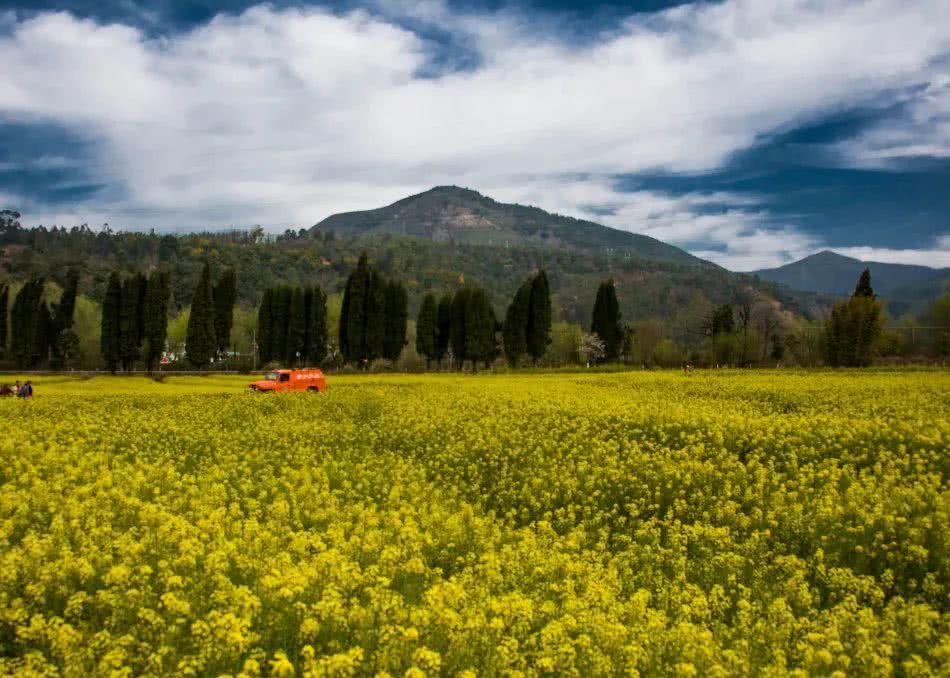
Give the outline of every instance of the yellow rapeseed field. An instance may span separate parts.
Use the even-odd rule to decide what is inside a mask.
[[[371,376],[329,377],[329,394],[257,395],[245,392],[246,378],[38,379],[34,402],[0,400],[0,675],[416,676],[651,675],[950,675],[950,453],[950,374],[939,372],[728,372],[711,373]]]

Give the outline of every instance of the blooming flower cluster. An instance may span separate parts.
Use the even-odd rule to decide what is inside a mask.
[[[326,394],[254,395],[236,378],[38,380],[34,402],[0,401],[0,673],[47,675],[413,676],[434,675],[939,675],[950,665],[950,491],[948,487],[950,375],[934,372],[806,373],[736,372],[685,376],[675,373],[337,377]]]

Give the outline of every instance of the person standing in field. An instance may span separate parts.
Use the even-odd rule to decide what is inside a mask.
[[[33,390],[31,381],[27,380],[25,384],[19,389],[19,397],[20,397],[26,400],[32,400],[33,394]]]

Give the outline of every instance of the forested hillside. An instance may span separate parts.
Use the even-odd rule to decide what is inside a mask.
[[[682,265],[603,250],[596,251],[526,244],[506,247],[434,241],[420,237],[390,234],[346,235],[322,228],[309,232],[287,232],[274,238],[259,230],[179,235],[101,230],[83,226],[71,228],[26,228],[9,219],[0,229],[0,277],[17,282],[41,276],[57,282],[71,266],[81,270],[80,292],[101,302],[111,270],[139,271],[162,267],[170,272],[173,310],[188,306],[204,261],[217,270],[232,267],[238,272],[238,304],[250,307],[259,303],[265,289],[278,285],[319,285],[330,294],[342,292],[346,277],[364,250],[383,274],[406,282],[411,313],[415,313],[426,291],[451,291],[467,281],[484,287],[501,314],[507,301],[528,274],[541,268],[548,272],[557,319],[587,324],[598,283],[607,276],[616,279],[623,317],[631,321],[655,317],[682,327],[683,332],[709,305],[733,302],[742,290],[750,287],[773,297],[772,285],[710,265]],[[780,301],[798,314],[812,315],[824,303],[822,299],[779,294]]]

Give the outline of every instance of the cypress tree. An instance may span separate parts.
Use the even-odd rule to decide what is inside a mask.
[[[416,330],[416,352],[425,357],[428,369],[432,360],[436,355],[438,309],[434,294],[428,293],[423,299],[417,319]]]
[[[439,365],[448,352],[449,348],[451,332],[451,323],[453,299],[449,294],[445,294],[440,300],[438,304],[435,337],[435,353],[433,357]]]
[[[268,288],[265,291],[260,305],[258,309],[257,330],[256,338],[258,354],[262,363],[267,363],[272,360],[273,352],[273,305],[274,293],[273,289]]]
[[[458,368],[461,370],[467,357],[467,328],[466,323],[469,315],[468,308],[471,297],[471,288],[463,287],[456,292],[451,305],[450,328],[450,342],[452,353]]]
[[[121,295],[121,285],[118,272],[114,271],[110,274],[102,309],[100,348],[103,361],[110,372],[115,373],[121,359],[121,342],[120,319]]]
[[[530,300],[526,333],[526,342],[527,352],[535,363],[544,355],[551,340],[551,331],[552,315],[549,283],[545,271],[541,270],[534,278],[531,285]]]
[[[52,310],[49,326],[49,337],[51,353],[51,366],[55,369],[61,369],[67,365],[75,355],[78,345],[78,337],[72,330],[73,317],[78,290],[79,278],[79,272],[75,269],[70,269],[67,274],[63,290],[60,299]]]
[[[619,307],[613,280],[611,279],[604,282],[599,286],[592,316],[591,332],[597,335],[604,342],[605,348],[604,361],[612,361],[618,359],[622,347],[623,337]]]
[[[371,267],[365,305],[364,352],[365,366],[368,367],[371,362],[383,356],[386,336],[386,296],[387,282],[379,272]]]
[[[168,311],[170,288],[169,273],[162,271],[154,270],[147,280],[145,301],[144,354],[147,369],[150,373],[160,359],[167,339]]]
[[[140,356],[141,339],[140,322],[144,317],[141,300],[142,294],[141,284],[142,278],[137,274],[131,276],[124,281],[121,291],[120,320],[120,350],[121,362],[124,370],[131,371]]]
[[[383,348],[382,356],[394,363],[398,360],[406,343],[408,315],[408,296],[405,287],[397,281],[389,281],[385,287],[385,318]]]
[[[865,297],[873,299],[876,298],[871,283],[870,271],[866,267],[860,276],[852,297]]]
[[[215,314],[215,334],[218,352],[222,354],[227,351],[231,343],[231,335],[233,323],[234,307],[237,295],[237,288],[236,274],[233,268],[228,268],[223,273],[213,291]]]
[[[528,318],[531,303],[532,291],[532,280],[527,280],[520,286],[506,312],[503,330],[503,339],[504,351],[507,362],[513,367],[517,366],[520,359],[528,351],[527,340]]]
[[[216,346],[214,331],[214,303],[209,264],[205,263],[193,297],[186,337],[186,354],[189,361],[193,366],[199,369],[206,367],[211,361],[215,354]]]
[[[20,368],[33,367],[49,354],[49,309],[43,301],[43,294],[45,287],[45,279],[31,279],[21,288],[14,301],[11,313],[11,354]]]
[[[496,319],[485,291],[480,288],[473,288],[465,301],[464,316],[464,352],[465,358],[472,361],[473,372],[477,370],[477,363],[481,361],[487,364],[494,358],[496,349],[495,333]]]
[[[9,287],[5,284],[0,285],[0,359],[4,358],[6,354],[8,331],[8,316],[9,294]]]
[[[326,296],[319,286],[314,286],[310,292],[311,301],[308,309],[309,325],[307,348],[307,361],[314,366],[318,366],[325,360],[328,350],[328,327],[326,303]]]
[[[285,358],[288,365],[296,366],[301,362],[306,360],[305,346],[307,317],[304,292],[302,288],[296,287],[290,292],[291,300],[288,311],[287,335],[285,346]]]
[[[272,360],[284,362],[287,358],[288,348],[288,333],[290,322],[290,313],[292,301],[292,290],[289,286],[281,285],[275,289],[272,316],[273,327],[272,342]]]
[[[343,305],[341,316],[340,339],[341,351],[346,362],[360,363],[366,358],[365,351],[366,314],[367,298],[370,291],[370,271],[366,253],[363,253],[358,262],[357,267],[349,276],[344,294]]]

